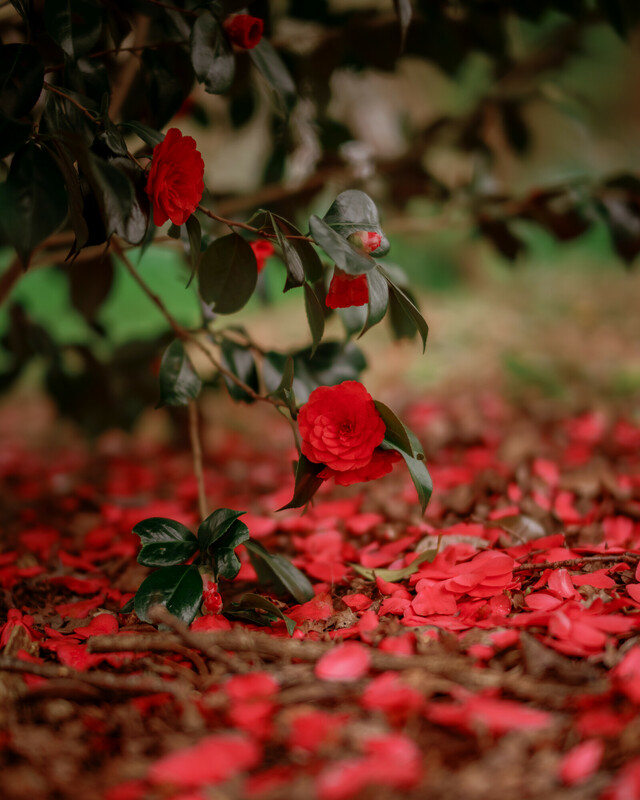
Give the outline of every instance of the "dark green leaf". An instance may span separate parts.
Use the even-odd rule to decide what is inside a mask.
[[[193,26],[190,39],[191,59],[198,81],[204,84],[205,89],[208,93],[219,94],[227,92],[232,85],[235,73],[235,61],[233,50],[226,37],[218,20],[209,11],[205,11],[198,16]]]
[[[237,575],[241,567],[241,563],[238,557],[235,553],[233,549],[227,548],[216,548],[213,554],[213,563],[216,579],[221,578],[228,580],[233,580]]]
[[[347,340],[352,336],[361,332],[367,320],[369,310],[366,304],[361,306],[354,306],[337,309],[337,311],[345,328]]]
[[[262,38],[256,47],[249,50],[249,54],[256,67],[273,89],[281,102],[285,113],[291,110],[296,100],[296,88],[287,68],[274,48],[266,39]]]
[[[272,227],[275,232],[287,273],[287,278],[284,291],[301,286],[305,280],[305,272],[302,261],[298,252],[285,237],[278,221],[273,214],[269,214]]]
[[[133,533],[139,536],[142,544],[174,542],[177,541],[197,543],[197,539],[189,529],[178,521],[167,518],[155,517],[151,517],[140,521],[133,529]]]
[[[49,153],[32,142],[20,149],[14,156],[7,181],[0,185],[0,207],[4,210],[0,217],[0,241],[14,246],[24,266],[27,266],[33,249],[61,226],[67,215],[67,200],[64,181],[54,160]]]
[[[131,614],[134,610],[134,598],[130,598],[120,609],[119,613],[124,614]]]
[[[185,405],[199,395],[203,383],[195,371],[191,362],[187,355],[182,341],[175,339],[164,353],[161,364],[159,377],[160,389],[160,399],[159,406],[168,405],[172,406]]]
[[[290,636],[296,628],[296,623],[289,617],[282,612],[272,601],[265,597],[252,593],[247,593],[241,597],[239,601],[232,604],[232,615],[236,610],[257,609],[267,613],[272,620],[281,619],[284,623]]]
[[[297,353],[293,354],[295,375],[293,386],[298,404],[305,403],[311,393],[318,385],[331,386],[347,380],[357,380],[366,366],[366,360],[360,349],[353,342],[344,345],[340,342],[324,342],[318,347],[313,357],[311,357],[311,348],[307,348]]]
[[[417,492],[422,511],[424,513],[429,502],[433,488],[433,484],[424,460],[420,460],[409,455],[403,451],[400,452],[405,461]]]
[[[50,151],[55,159],[63,176],[67,192],[70,218],[76,239],[75,249],[80,250],[87,242],[89,238],[89,229],[83,214],[84,208],[84,201],[79,177],[73,164],[73,160],[66,149],[60,141],[56,139],[53,143],[55,150]]]
[[[101,35],[104,17],[104,10],[98,5],[82,0],[48,0],[44,5],[44,17],[47,30],[51,37],[63,50],[68,57],[75,60],[89,52],[98,41]]]
[[[0,47],[0,109],[5,116],[17,120],[26,115],[33,107],[41,94],[44,78],[44,65],[40,53],[34,46],[27,44],[7,44]]]
[[[379,266],[379,268],[389,284],[390,297],[393,296],[397,306],[405,315],[409,317],[416,326],[423,343],[423,352],[425,351],[428,334],[428,326],[419,310],[409,298],[389,277]]]
[[[129,213],[119,222],[115,232],[119,236],[132,244],[139,244],[144,241],[149,223],[150,215],[150,206],[148,196],[145,191],[146,177],[142,169],[127,158],[114,158],[107,162],[109,166],[118,171],[129,181],[133,189],[133,197]],[[122,192],[122,180],[112,184],[114,190]]]
[[[371,255],[384,256],[389,251],[390,247],[380,224],[378,211],[374,202],[367,194],[359,190],[348,190],[340,193],[322,219],[331,228],[346,239],[350,235],[359,231],[377,232],[382,237],[380,245]]]
[[[183,564],[191,558],[198,549],[198,543],[193,536],[193,542],[179,541],[175,541],[160,543],[151,543],[142,547],[137,558],[139,564],[149,567],[162,567]]]
[[[308,322],[312,337],[312,343],[311,356],[312,358],[321,341],[324,331],[324,313],[323,308],[314,290],[307,282],[304,283],[305,303],[305,309]]]
[[[147,144],[153,147],[163,141],[164,137],[160,132],[142,123],[135,121],[128,121],[119,123],[119,126],[131,131],[134,133]]]
[[[175,47],[164,47],[158,50],[146,48],[142,55],[143,68],[139,83],[130,94],[123,110],[123,117],[136,119],[143,118],[147,120],[152,128],[160,130],[174,117],[191,91],[193,85],[194,75],[190,59],[184,47],[177,43]]]
[[[379,401],[374,401],[377,410],[386,426],[385,438],[389,443],[393,444],[396,449],[401,450],[413,456],[416,455],[413,448],[406,428],[394,412],[383,403]]]
[[[250,539],[245,545],[261,583],[272,583],[277,591],[284,592],[291,595],[298,603],[306,602],[314,597],[313,587],[305,575],[285,558],[278,554],[271,554],[257,541]]]
[[[310,243],[301,239],[286,239],[288,247],[294,251],[303,267],[304,273],[309,283],[314,284],[322,278],[323,272],[323,268],[322,263],[313,245]],[[296,236],[302,236],[301,232],[290,222],[277,214],[269,214],[277,222],[273,232],[278,233],[278,227],[283,235]]]
[[[216,313],[225,314],[234,313],[243,307],[254,292],[257,281],[257,262],[251,246],[235,232],[214,241],[201,256],[199,275],[200,294],[205,303],[211,305]]]
[[[256,392],[259,390],[257,370],[255,360],[250,349],[230,340],[224,340],[221,346],[221,359],[222,365],[245,384]],[[255,401],[253,397],[226,375],[221,375],[232,398],[237,401],[250,403]]]
[[[341,269],[351,275],[366,274],[376,266],[375,261],[362,251],[357,250],[349,242],[317,216],[313,215],[310,219],[310,230],[313,237],[316,242],[336,264]]]
[[[126,143],[122,134],[111,120],[105,111],[102,120],[104,129],[102,133],[98,135],[97,140],[103,143],[108,149],[112,153],[118,156],[128,157],[128,152]]]
[[[394,293],[390,291],[389,296],[388,315],[393,335],[395,339],[413,339],[419,330],[412,316],[406,314]],[[415,304],[415,300],[406,290],[403,290],[409,299]]]
[[[211,546],[224,536],[234,524],[238,518],[247,512],[224,508],[220,508],[211,513],[200,525],[198,531],[198,539],[202,551],[205,552],[209,550]]]
[[[192,622],[199,610],[202,600],[203,584],[201,576],[196,566],[175,565],[161,568],[147,577],[138,590],[135,596],[134,603],[135,612],[142,622],[150,622],[149,613],[150,608],[157,604],[164,605],[170,613],[188,625]]]
[[[188,219],[186,223],[186,227],[189,243],[189,247],[191,267],[191,273],[186,288],[189,287],[197,272],[200,259],[201,251],[202,233],[200,223],[196,216],[192,214]]]
[[[372,327],[380,322],[384,317],[387,309],[389,298],[389,288],[386,280],[380,272],[378,268],[367,273],[367,278],[369,297],[367,306],[368,310],[365,326],[359,336],[361,336]]]
[[[297,508],[305,506],[315,494],[323,483],[323,479],[319,478],[318,474],[324,469],[324,465],[312,462],[305,456],[301,454],[297,463],[295,475],[295,481],[293,497],[288,504],[277,510],[284,510],[290,508]]]
[[[640,8],[635,0],[598,0],[598,5],[609,21],[612,26],[622,39],[627,39],[631,30],[633,30],[640,20]]]

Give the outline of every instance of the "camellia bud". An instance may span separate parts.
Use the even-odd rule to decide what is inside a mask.
[[[224,28],[230,41],[238,47],[245,49],[252,49],[259,43],[262,37],[264,25],[263,19],[244,14],[237,14],[224,21]]]
[[[347,240],[355,247],[368,253],[374,252],[380,245],[382,241],[382,238],[380,234],[376,232],[362,231],[356,231],[347,237]]]
[[[222,611],[223,605],[223,601],[218,589],[217,583],[204,577],[203,579],[203,594],[202,605],[204,613],[213,614],[218,614]]]

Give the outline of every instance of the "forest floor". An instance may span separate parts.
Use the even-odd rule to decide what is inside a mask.
[[[149,571],[135,561],[139,541],[130,530],[140,519],[159,515],[197,526],[197,488],[187,442],[168,435],[163,411],[144,419],[134,436],[113,431],[90,443],[71,425],[58,421],[48,402],[35,394],[6,400],[0,414],[0,526],[0,765],[3,798],[100,800],[257,800],[370,798],[628,800],[640,797],[640,429],[635,381],[634,319],[617,318],[624,331],[612,336],[606,316],[593,314],[598,288],[572,305],[584,322],[546,321],[526,353],[528,298],[516,292],[524,311],[510,308],[509,353],[494,354],[492,324],[479,328],[496,306],[468,307],[460,333],[439,338],[454,343],[437,356],[431,388],[406,388],[399,375],[417,376],[421,367],[388,349],[372,367],[371,393],[393,406],[422,440],[436,491],[423,518],[409,478],[399,464],[384,480],[343,489],[324,486],[308,512],[273,512],[291,496],[291,443],[287,426],[268,408],[236,409],[212,397],[202,406],[205,477],[209,506],[245,509],[250,533],[270,550],[288,555],[314,583],[315,598],[304,605],[281,604],[298,626],[290,638],[281,622],[266,630],[205,614],[188,629],[170,620],[162,631],[119,611]],[[223,587],[225,602],[256,587],[252,567],[246,558],[236,581]],[[612,369],[627,377],[613,387]]]

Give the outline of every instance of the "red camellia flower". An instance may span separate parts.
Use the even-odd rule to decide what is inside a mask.
[[[350,276],[336,266],[325,301],[327,306],[332,309],[363,305],[367,303],[369,298],[368,285],[366,275]]]
[[[274,254],[275,250],[274,246],[269,241],[260,240],[259,241],[251,242],[250,246],[254,253],[257,263],[257,269],[259,274],[264,268],[266,263],[266,259]]]
[[[386,428],[372,398],[363,385],[355,381],[347,381],[331,387],[317,387],[301,410],[298,418],[299,428],[302,439],[302,453],[312,462],[324,464],[332,470],[343,472],[365,468],[372,460],[374,451],[384,438]]]
[[[205,584],[203,588],[203,596],[202,605],[205,613],[212,614],[219,614],[223,607],[223,601],[218,589],[217,584],[213,581],[205,581]]]
[[[394,464],[403,457],[398,452],[391,450],[387,450],[375,449],[371,459],[365,466],[347,471],[339,471],[326,466],[317,476],[324,480],[334,477],[336,485],[347,486],[357,483],[375,480],[391,472]]]
[[[237,46],[246,49],[252,49],[259,43],[262,37],[264,24],[262,19],[244,14],[238,14],[225,21],[224,28],[230,41]]]
[[[164,224],[168,219],[176,225],[182,225],[196,209],[202,197],[204,189],[204,162],[193,138],[182,134],[177,128],[170,128],[163,141],[154,147],[152,164],[145,189],[153,204],[153,217],[156,227]]]
[[[382,241],[381,234],[376,232],[362,231],[356,231],[348,236],[347,239],[350,243],[359,249],[363,250],[368,253],[374,252],[380,245]]]

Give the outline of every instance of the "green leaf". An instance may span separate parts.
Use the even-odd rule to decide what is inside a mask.
[[[377,410],[386,426],[385,439],[397,449],[408,453],[413,456],[417,455],[414,450],[406,428],[394,412],[383,403],[379,401],[374,401]]]
[[[284,510],[290,508],[297,508],[305,506],[316,493],[324,481],[318,477],[318,473],[324,469],[324,465],[312,462],[305,456],[301,454],[296,466],[294,490],[293,496],[289,503],[277,510]]]
[[[275,218],[273,214],[269,213],[272,226],[275,232],[287,273],[287,279],[284,291],[303,285],[305,281],[305,272],[303,264],[299,254],[284,236],[279,223]]]
[[[311,286],[306,282],[304,283],[305,305],[305,309],[308,322],[312,337],[312,343],[311,356],[312,358],[321,341],[324,331],[324,312],[321,304],[316,294]]]
[[[191,265],[191,274],[186,286],[188,288],[197,272],[201,254],[202,231],[200,223],[196,216],[192,214],[187,220],[186,225],[187,234],[189,242],[190,259]]]
[[[182,45],[176,43],[175,47],[168,46],[155,50],[146,47],[142,54],[143,69],[140,75],[142,83],[139,91],[135,94],[131,93],[124,108],[124,117],[145,118],[152,128],[159,130],[165,127],[178,111],[193,87],[194,73],[189,55]]]
[[[41,94],[44,80],[44,64],[40,53],[34,46],[27,44],[7,44],[0,47],[0,107],[2,114],[15,121],[26,115],[34,106]]]
[[[332,342],[321,343],[313,356],[310,347],[293,354],[295,374],[293,387],[299,404],[305,403],[311,392],[318,386],[332,386],[347,380],[357,380],[366,366],[366,360],[358,346],[353,343]]]
[[[422,553],[406,567],[395,570],[379,568],[367,568],[355,563],[350,563],[350,567],[359,575],[368,580],[373,581],[378,577],[386,581],[394,583],[406,579],[417,572],[421,564],[425,562],[432,562],[437,554],[437,550],[430,550]]]
[[[257,393],[259,388],[256,364],[254,357],[250,349],[230,340],[224,340],[221,346],[221,361],[223,366]],[[250,403],[254,402],[254,398],[229,377],[222,372],[222,377],[230,395],[235,401]]]
[[[194,565],[175,565],[161,568],[149,575],[141,585],[135,596],[134,603],[134,610],[142,622],[152,622],[148,614],[151,607],[157,604],[164,605],[170,613],[188,625],[192,622],[199,610],[202,600],[203,584],[199,569]]]
[[[213,94],[221,94],[227,92],[232,86],[235,73],[235,60],[233,50],[225,35],[219,22],[210,11],[205,11],[198,16],[193,26],[190,39],[191,59],[197,79],[204,87],[207,92]]]
[[[194,536],[194,542],[179,541],[162,543],[153,543],[143,546],[140,551],[137,559],[139,564],[149,567],[160,567],[183,564],[191,558],[198,549],[197,541]]]
[[[3,212],[0,216],[0,241],[14,246],[25,268],[35,247],[59,229],[67,215],[67,198],[63,178],[52,156],[34,143],[28,143],[17,152],[12,161],[8,179],[4,184],[0,184],[0,206]]]
[[[212,305],[214,312],[221,314],[228,314],[236,312],[244,306],[254,292],[257,281],[257,262],[251,246],[236,232],[214,240],[201,257],[199,275],[199,287],[201,296],[205,303]]]
[[[236,519],[224,533],[215,539],[214,543],[209,545],[206,551],[211,557],[211,561],[216,577],[221,577],[232,581],[237,575],[241,567],[241,563],[234,551],[240,545],[247,541],[250,537],[249,529],[244,522]]]
[[[286,66],[276,51],[267,39],[262,38],[256,46],[248,51],[255,66],[275,92],[281,104],[283,113],[288,113],[293,107],[296,101],[296,87]]]
[[[299,603],[306,602],[314,597],[313,587],[306,576],[285,558],[278,554],[271,554],[257,541],[251,539],[244,543],[260,581],[260,583],[272,583],[277,591],[289,594]]]
[[[369,329],[380,322],[384,317],[387,309],[389,298],[389,288],[386,280],[377,268],[367,273],[367,278],[369,297],[367,307],[368,311],[365,325],[361,331],[360,336],[364,335]]]
[[[414,323],[423,342],[423,352],[425,351],[428,334],[428,326],[419,310],[404,292],[393,282],[385,271],[378,265],[382,274],[386,279],[389,285],[390,297],[392,296],[400,310]]]
[[[55,139],[53,143],[55,150],[51,152],[63,176],[67,192],[70,219],[76,238],[75,249],[80,250],[87,242],[89,238],[89,229],[84,216],[84,201],[79,177],[74,166],[72,158],[59,140]]]
[[[388,315],[393,336],[396,340],[403,339],[413,339],[419,330],[412,316],[406,314],[402,306],[394,293],[389,291]],[[402,290],[415,306],[415,301],[412,295],[406,289]]]
[[[120,608],[119,613],[122,614],[131,614],[134,610],[134,598],[131,598]]]
[[[290,637],[296,627],[296,622],[283,613],[272,601],[265,597],[252,593],[247,593],[240,598],[240,600],[232,604],[230,611],[231,616],[240,616],[235,612],[250,609],[256,609],[260,611],[266,612],[268,620],[273,621],[280,618],[284,622]]]
[[[313,245],[309,242],[299,239],[286,239],[287,245],[296,255],[302,265],[303,271],[307,279],[311,284],[315,283],[321,279],[323,275],[323,268],[322,263]],[[284,236],[302,236],[301,232],[289,221],[278,215],[269,212],[270,216],[275,220],[276,224],[273,231],[277,234],[279,229]]]
[[[310,218],[310,230],[313,237],[316,242],[336,264],[341,269],[351,275],[365,274],[373,269],[376,265],[375,261],[363,251],[358,250],[324,221],[315,215]]]
[[[373,200],[365,193],[359,190],[348,190],[339,194],[323,218],[325,223],[345,239],[350,235],[359,231],[377,232],[382,237],[379,247],[372,253],[376,256],[384,256],[390,249],[389,243],[381,227],[377,208]]]
[[[239,559],[232,548],[216,548],[213,554],[213,565],[216,579],[221,578],[228,580],[234,580],[241,568],[241,563]]]
[[[219,508],[214,511],[200,524],[197,537],[203,553],[209,551],[212,545],[222,538],[238,519],[247,512],[239,511],[227,508]]]
[[[162,142],[165,136],[158,131],[142,123],[135,121],[127,121],[125,122],[119,123],[119,127],[125,128],[126,130],[130,130],[138,136],[143,141],[147,144],[153,147]]]
[[[192,64],[198,81],[204,84],[207,93],[218,94],[224,93],[231,88],[235,73],[235,59],[232,47],[224,34],[220,21],[211,11],[203,11],[196,20],[191,31],[190,42],[190,51]]]
[[[181,340],[177,339],[170,344],[162,358],[159,377],[160,387],[160,397],[159,406],[169,405],[174,406],[185,405],[199,395],[202,385],[202,381],[194,369]]]
[[[104,10],[98,5],[82,0],[50,0],[44,4],[44,15],[45,25],[49,34],[71,60],[76,60],[83,55],[87,54],[98,41],[102,32],[104,17]]]
[[[141,544],[146,545],[153,543],[162,543],[178,541],[193,542],[197,544],[197,540],[193,533],[185,526],[179,522],[168,518],[156,517],[151,517],[140,521],[133,527],[133,532],[140,537]]]
[[[361,306],[353,306],[345,308],[340,308],[336,310],[339,315],[344,326],[347,340],[356,334],[360,334],[367,320],[369,310],[366,304]]]
[[[145,191],[146,177],[143,171],[127,158],[113,158],[108,162],[99,162],[105,164],[113,170],[108,177],[103,173],[102,178],[111,182],[109,189],[104,189],[105,206],[107,213],[112,213],[111,219],[117,235],[132,244],[139,244],[144,241],[149,223],[150,213],[149,198]],[[122,213],[126,204],[125,193],[127,197],[129,189],[124,187],[122,176],[128,181],[133,191],[131,203],[128,213]],[[107,205],[107,197],[111,197],[112,193],[119,195]],[[114,173],[119,174],[115,179]],[[108,211],[111,207],[112,212]]]

